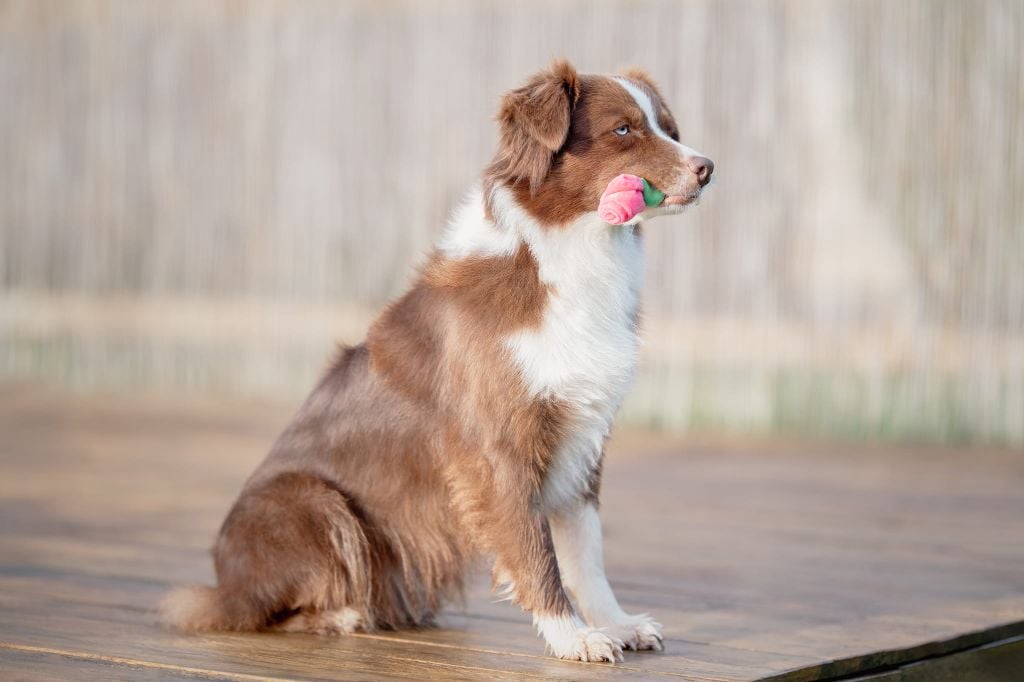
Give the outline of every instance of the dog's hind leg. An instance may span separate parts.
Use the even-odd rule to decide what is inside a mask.
[[[200,588],[203,609],[188,607],[187,593],[163,608],[169,622],[185,630],[248,630],[277,629],[334,634],[375,628],[373,604],[374,564],[374,541],[365,521],[343,491],[329,481],[309,473],[290,472],[277,475],[245,489],[225,520],[213,552],[218,581],[217,588]]]
[[[283,632],[298,632],[321,635],[342,635],[363,630],[365,619],[362,613],[354,609],[346,607],[338,610],[321,612],[303,611],[280,622],[274,629]]]

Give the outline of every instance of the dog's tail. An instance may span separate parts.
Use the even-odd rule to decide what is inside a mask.
[[[230,613],[223,601],[221,593],[216,587],[202,586],[188,586],[175,589],[163,598],[157,608],[159,619],[162,624],[186,632],[244,629],[236,614]]]

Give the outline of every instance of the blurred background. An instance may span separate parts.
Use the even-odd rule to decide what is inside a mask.
[[[643,369],[623,414],[627,423],[673,431],[1024,446],[1024,3],[1014,0],[616,2],[431,0],[330,2],[0,0],[0,383],[57,385],[83,391],[231,397],[297,403],[311,387],[337,342],[358,342],[379,307],[403,290],[460,196],[475,182],[494,149],[497,98],[557,55],[570,58],[582,72],[642,66],[660,83],[681,126],[683,141],[715,159],[717,180],[696,209],[650,224]]]

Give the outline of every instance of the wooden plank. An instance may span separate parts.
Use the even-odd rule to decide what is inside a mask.
[[[1005,540],[1024,531],[1024,463],[1017,453],[785,447],[681,448],[662,439],[641,438],[616,445],[609,457],[602,505],[609,576],[627,611],[648,611],[665,624],[667,652],[627,654],[626,665],[586,667],[588,676],[675,675],[698,679],[737,680],[777,675],[781,679],[806,680],[901,664],[1013,634],[1024,617],[1024,547]],[[9,646],[36,647],[46,656],[122,656],[125,660],[189,666],[216,674],[317,674],[329,657],[309,651],[328,648],[347,659],[332,675],[367,675],[373,662],[388,661],[373,673],[403,675],[413,663],[438,676],[578,675],[579,666],[546,658],[525,614],[492,600],[486,577],[473,580],[465,612],[450,610],[441,619],[446,629],[362,636],[328,644],[282,644],[276,636],[180,639],[155,627],[149,610],[169,585],[213,579],[206,547],[244,479],[288,415],[270,408],[210,404],[179,407],[159,402],[92,401],[30,392],[0,397],[0,599],[30,628],[25,640],[16,639],[20,628],[4,613]]]
[[[979,602],[972,611],[937,613],[928,622],[930,627],[922,633],[915,631],[915,621],[895,621],[890,617],[877,618],[860,624],[859,630],[850,632],[838,625],[791,632],[795,640],[803,643],[803,655],[772,653],[749,643],[739,646],[712,645],[669,637],[665,654],[634,654],[642,668],[654,672],[674,672],[711,678],[747,679],[794,668],[806,668],[817,660],[807,652],[818,651],[824,642],[835,651],[854,652],[852,657],[816,666],[817,675],[831,675],[943,653],[994,636],[983,631],[972,635],[958,636],[998,617],[1008,608],[1010,613],[1024,606],[1019,600],[1007,607]],[[478,607],[465,614],[449,613],[440,619],[445,629],[375,636],[379,638],[448,645],[453,643],[482,651],[505,651],[529,656],[540,654],[540,641],[533,635],[527,618],[513,609],[477,599]],[[164,583],[150,581],[133,584],[126,579],[68,574],[47,577],[19,574],[11,576],[0,570],[0,592],[14,592],[44,600],[52,596],[84,603],[114,603],[143,612],[147,611],[167,587]],[[889,635],[891,650],[864,656],[858,632]],[[943,639],[922,644],[921,637],[935,634],[940,625],[944,626]],[[679,618],[690,618],[694,615],[675,611],[662,604],[663,612]],[[492,606],[494,611],[485,616],[480,615],[480,605]],[[696,617],[703,618],[715,615],[704,612]]]
[[[56,648],[62,651],[103,656],[233,674],[279,676],[298,679],[388,679],[408,677],[423,679],[572,679],[584,674],[592,679],[618,679],[652,672],[634,669],[627,665],[592,665],[563,661],[540,655],[511,655],[507,652],[478,650],[459,642],[459,632],[449,631],[447,645],[426,645],[405,637],[392,639],[358,635],[334,638],[285,634],[235,634],[183,635],[163,630],[154,625],[153,614],[103,605],[41,600],[34,597],[5,594],[0,597],[0,644],[24,647]],[[676,679],[699,679],[680,675]]]
[[[60,610],[62,602],[81,606],[109,606],[149,615],[152,624],[151,607],[168,586],[152,582],[135,582],[100,576],[83,576],[67,572],[32,573],[0,569],[0,594],[16,595],[49,611]],[[622,668],[690,676],[702,679],[751,679],[771,671],[779,671],[814,663],[811,658],[744,650],[676,639],[668,637],[665,652],[628,652]],[[543,643],[534,633],[528,617],[517,610],[506,606],[502,612],[504,618],[494,618],[467,613],[447,612],[439,618],[442,628],[362,636],[386,641],[401,641],[423,645],[458,646],[483,652],[504,653],[533,657],[542,656]]]
[[[949,655],[911,663],[892,670],[876,674],[847,678],[851,682],[1020,682],[1024,668],[1024,638],[1019,637],[999,641]]]
[[[716,622],[726,616],[729,623],[743,621],[746,612],[731,607],[724,611],[722,607],[691,609],[692,599],[678,599],[669,594],[649,594],[632,586],[620,590],[624,605],[635,611],[652,610],[666,622],[667,653],[648,659],[645,666],[656,670],[689,672],[698,663],[693,660],[675,661],[675,653],[687,657],[703,657],[726,670],[732,665],[751,665],[750,647],[721,647],[703,640],[694,640],[676,635],[680,624],[695,620]],[[66,576],[64,567],[76,561],[80,571],[84,568],[83,557],[100,571],[114,567],[123,572],[102,593],[102,599],[133,599],[129,605],[149,608],[174,580],[173,575],[164,581],[135,578],[136,587],[129,591],[125,586],[134,583],[127,576],[138,568],[128,550],[117,550],[97,563],[93,553],[103,553],[105,545],[87,544],[88,556],[73,545],[68,553],[64,542],[55,542],[48,547],[52,564],[46,572],[39,568],[30,569],[41,573],[56,572],[58,579],[38,579],[35,589],[26,584],[33,579],[23,570],[11,569],[12,575],[0,565],[0,587],[5,584],[21,591],[33,589],[38,593],[62,593],[61,583],[72,578],[86,585],[78,592],[90,595],[107,581],[102,574]],[[492,621],[514,624],[513,632],[523,633],[522,653],[537,653],[541,644],[533,637],[528,617],[506,604],[494,604],[486,578],[478,575],[478,579],[472,583],[465,618],[480,617]],[[761,668],[749,673],[766,674],[774,670],[782,670],[813,661],[813,657],[781,654],[767,649],[758,653],[764,660]],[[776,617],[761,624],[766,629],[807,624],[807,615],[789,604],[790,619]],[[141,570],[153,573],[164,562],[159,554],[143,556]],[[8,544],[4,556],[23,556],[26,552],[12,553]],[[196,558],[208,570],[208,560],[204,555]],[[774,617],[774,613],[763,613],[762,618]],[[454,610],[453,617],[460,615]]]
[[[981,630],[954,635],[947,639],[916,643],[906,647],[894,646],[890,649],[858,654],[768,676],[762,679],[773,682],[807,682],[821,680],[850,679],[871,671],[890,670],[924,661],[944,659],[966,650],[983,647],[989,644],[1015,638],[1024,631],[1024,624],[1017,622]]]
[[[805,657],[818,657],[823,651],[806,649],[807,631],[813,633],[825,626],[836,628],[851,622],[849,614],[830,612],[807,602],[817,596],[819,592],[799,593],[782,600],[778,590],[765,589],[765,594],[746,593],[733,586],[733,595],[718,589],[716,584],[700,582],[684,576],[675,587],[668,581],[658,585],[615,584],[628,609],[652,611],[667,624],[671,639],[718,643],[745,649],[782,652]],[[167,547],[139,547],[57,538],[16,538],[0,537],[0,550],[5,558],[36,559],[36,564],[55,568],[70,565],[99,574],[116,571],[121,577],[159,578],[165,584],[187,580],[210,581],[209,561],[204,551],[177,552]],[[969,617],[953,624],[954,628],[977,629],[993,623],[993,618],[1009,620],[1021,612],[1020,600],[1007,602],[1002,609],[975,583],[975,603],[979,605]],[[470,595],[470,613],[495,618],[511,618],[515,612],[506,605],[491,604],[488,590],[485,586]],[[849,600],[850,608],[857,608],[863,616],[885,616],[888,612],[884,599],[877,597],[871,599]],[[755,641],[760,637],[776,638],[787,632],[806,644],[798,651],[769,641]],[[948,613],[957,603],[951,590],[942,601],[942,610]],[[879,624],[865,621],[858,626],[870,634]],[[919,598],[927,600],[940,595],[928,588]],[[829,598],[832,606],[843,605],[842,594]],[[857,640],[844,631],[836,640]],[[905,588],[912,587],[912,580],[900,584]],[[826,648],[835,646],[834,642],[824,641]],[[653,572],[649,570],[644,577],[649,581]]]
[[[115,682],[134,682],[140,680],[165,681],[206,680],[232,682],[267,682],[286,678],[220,673],[203,669],[161,664],[124,658],[65,651],[59,649],[0,644],[0,669],[3,679],[13,682],[63,682],[74,679],[94,679]]]

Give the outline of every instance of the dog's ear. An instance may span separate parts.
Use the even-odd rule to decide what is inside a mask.
[[[501,130],[500,146],[492,170],[497,176],[510,180],[527,180],[532,193],[547,175],[555,154],[564,144],[568,136],[572,112],[579,98],[580,88],[577,72],[567,60],[556,60],[545,70],[535,75],[523,86],[506,94],[502,99],[498,117]]]

